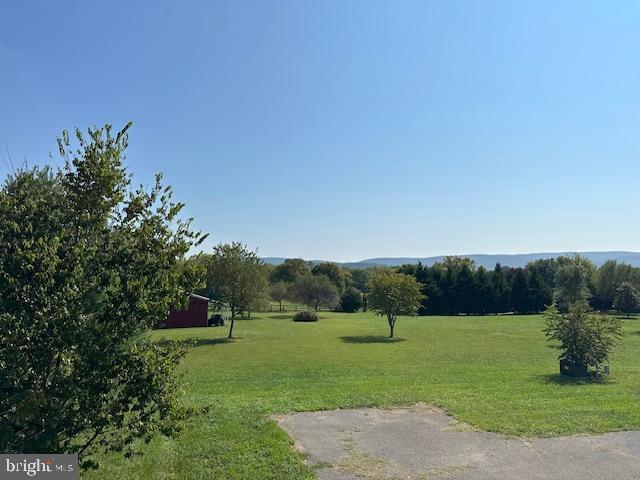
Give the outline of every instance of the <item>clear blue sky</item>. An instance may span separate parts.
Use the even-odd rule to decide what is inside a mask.
[[[0,5],[0,146],[8,148],[15,162],[46,163],[61,129],[134,120],[127,162],[139,181],[150,184],[153,173],[161,170],[200,228],[211,233],[212,242],[242,240],[264,255],[353,260],[377,256],[420,256],[462,253],[507,253],[558,250],[640,249],[640,3],[636,1],[381,1],[315,0],[171,2],[113,1],[91,2],[7,0]],[[0,161],[0,176],[8,170]]]

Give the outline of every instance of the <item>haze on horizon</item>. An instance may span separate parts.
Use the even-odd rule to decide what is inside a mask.
[[[46,163],[61,130],[109,122],[117,127],[134,120],[127,160],[138,182],[151,183],[154,172],[161,170],[200,229],[212,233],[207,248],[217,242],[241,240],[264,255],[350,261],[376,257],[423,257],[446,254],[640,250],[640,28],[640,3],[632,2],[374,1],[193,2],[168,4],[117,1],[97,4],[75,1],[47,2],[5,2],[0,8],[3,25],[0,35],[0,108],[0,144],[15,162]],[[10,169],[0,160],[0,176]]]
[[[612,260],[621,263],[633,264],[640,263],[640,252],[636,251],[615,250],[605,251],[588,251],[558,250],[556,251],[534,252],[518,252],[514,253],[496,252],[486,253],[482,252],[470,253],[448,253],[436,255],[389,256],[382,256],[352,259],[338,260],[330,258],[312,258],[285,256],[273,256],[261,255],[262,258],[270,261],[278,259],[301,258],[307,261],[344,263],[348,264],[374,260],[395,260],[399,259],[422,260],[427,259],[439,261],[439,257],[453,256],[468,257],[472,259],[475,257],[486,257],[485,262],[488,266],[494,266],[497,261],[508,266],[513,266],[508,262],[499,259],[505,257],[521,257],[520,259],[525,265],[528,261],[532,261],[526,257],[554,258],[561,256],[569,256],[573,254],[582,255],[593,261],[595,256],[599,261],[594,262],[598,266],[608,260]]]

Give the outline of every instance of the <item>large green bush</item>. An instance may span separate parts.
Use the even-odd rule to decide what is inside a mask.
[[[340,310],[347,313],[352,313],[356,312],[362,308],[363,298],[362,293],[358,290],[352,287],[347,287],[341,296],[340,301]]]
[[[79,453],[83,464],[88,466],[91,452],[128,449],[139,438],[148,439],[157,432],[173,432],[183,414],[180,401],[182,388],[174,370],[184,352],[180,348],[150,343],[144,335],[194,286],[193,271],[181,261],[186,253],[203,239],[190,228],[190,222],[178,219],[182,204],[171,202],[171,190],[162,186],[159,175],[152,190],[130,188],[130,176],[121,162],[127,145],[127,127],[114,135],[108,127],[89,130],[88,136],[77,131],[74,143],[65,132],[58,145],[65,166],[55,172],[47,168],[24,169],[9,176],[0,189],[0,451],[8,453],[32,452]]]
[[[589,310],[588,304],[584,302],[577,302],[569,307],[568,313],[561,313],[554,303],[545,313],[546,321],[545,333],[550,340],[554,342],[553,347],[560,350],[559,359],[567,361],[571,363],[584,365],[588,368],[594,367],[606,361],[611,350],[621,336],[622,328],[620,319],[612,316],[597,314]]]

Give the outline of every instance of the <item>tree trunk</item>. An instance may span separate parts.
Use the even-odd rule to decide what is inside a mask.
[[[235,314],[232,313],[231,318],[231,323],[229,332],[228,337],[229,339],[233,338],[233,334],[234,322]]]
[[[282,300],[280,300],[279,303],[279,310],[280,312],[284,311],[282,309]]]
[[[388,320],[390,328],[390,333],[389,338],[393,338],[394,336],[395,318],[389,317]]]

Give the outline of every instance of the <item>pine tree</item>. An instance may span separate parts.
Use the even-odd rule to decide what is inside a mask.
[[[508,311],[509,290],[504,270],[499,262],[497,263],[492,273],[491,278],[494,293],[493,300],[493,306],[492,310],[495,314]]]
[[[519,313],[525,313],[529,311],[529,284],[527,274],[523,268],[516,268],[512,278],[511,297],[511,306],[514,312]]]

